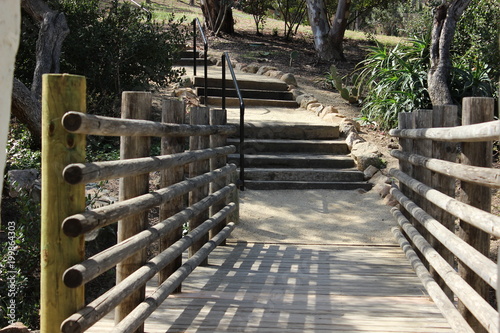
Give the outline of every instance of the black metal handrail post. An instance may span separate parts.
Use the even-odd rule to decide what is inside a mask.
[[[208,41],[203,30],[201,23],[197,17],[193,21],[193,68],[194,76],[198,75],[197,74],[197,54],[196,49],[197,31],[198,29],[203,40],[204,52],[204,100],[205,106],[207,103],[208,79]]]
[[[245,168],[244,161],[245,163],[244,152],[244,123],[245,109],[244,102],[242,96],[230,58],[228,53],[224,52],[222,56],[222,109],[225,110],[226,108],[226,62],[232,77],[233,83],[239,99],[240,111],[240,146],[239,150],[240,158],[240,182],[239,186],[240,190],[244,191],[245,181],[244,172]]]

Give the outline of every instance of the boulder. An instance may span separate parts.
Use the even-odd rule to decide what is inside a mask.
[[[305,94],[302,90],[298,89],[291,89],[290,91],[292,94],[294,99],[297,100],[298,97]]]
[[[394,207],[398,205],[400,203],[390,194],[389,194],[383,199],[383,203],[388,206]]]
[[[333,106],[329,105],[325,107],[323,111],[324,114],[334,113],[338,113],[338,110]]]
[[[345,118],[340,124],[340,130],[341,134],[343,137],[347,137],[351,131],[356,130],[354,131],[359,132],[361,128],[360,124],[356,121],[350,118]]]
[[[352,147],[356,144],[367,141],[365,140],[355,131],[351,131],[345,140],[349,150],[352,150]]]
[[[313,112],[315,112],[316,108],[321,107],[322,109],[322,104],[318,102],[314,102],[316,103],[311,103],[307,105],[307,110]]]
[[[279,79],[284,73],[281,71],[277,70],[275,71],[269,71],[265,73],[266,76],[270,76],[270,77]]]
[[[308,105],[312,103],[318,103],[318,100],[312,96],[310,96],[310,97],[302,99],[300,103],[300,107],[304,109],[307,109]]]
[[[372,165],[365,169],[364,172],[364,179],[367,180],[372,178],[379,170],[378,168]]]
[[[325,114],[323,118],[322,119],[327,122],[332,123],[338,126],[342,120],[343,118],[339,114],[331,113],[329,114]]]
[[[30,331],[23,323],[19,322],[16,322],[4,328],[0,329],[0,333],[30,333]]]
[[[377,171],[368,181],[368,182],[375,185],[378,184],[391,184],[391,179],[385,175],[380,171]]]
[[[306,93],[304,93],[300,95],[296,98],[296,102],[300,105],[304,99],[314,99],[314,96],[311,95]]]
[[[264,75],[268,72],[271,71],[275,71],[279,70],[275,67],[271,66],[261,66],[256,73],[256,74],[260,75]]]
[[[376,166],[374,167],[380,168],[383,164],[381,158],[381,154],[378,149],[375,145],[369,142],[363,142],[356,144],[352,147],[351,151],[351,155],[355,161],[357,165],[358,170],[363,171],[371,165]]]
[[[235,65],[235,69],[241,71],[245,71],[245,70],[247,66],[246,64],[242,63],[238,63]]]
[[[244,70],[246,72],[255,74],[259,70],[260,66],[259,64],[253,63],[248,65],[247,65]]]
[[[293,74],[289,73],[288,73],[281,76],[281,80],[285,82],[287,84],[293,86],[298,86],[296,79]]]

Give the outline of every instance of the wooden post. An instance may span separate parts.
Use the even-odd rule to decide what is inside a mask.
[[[409,129],[413,127],[413,114],[409,112],[403,112],[398,114],[399,129]],[[412,153],[413,149],[413,139],[401,138],[400,137],[399,142],[401,147],[404,152]],[[399,165],[400,170],[406,174],[410,176],[413,174],[413,167],[411,163],[404,161],[400,160]],[[402,193],[409,198],[413,198],[414,196],[411,190],[403,184],[400,184],[400,188]],[[403,208],[400,210],[407,219],[411,220],[411,215]]]
[[[183,101],[171,99],[164,99],[162,106],[162,123],[168,123],[183,124],[185,120],[185,104]],[[184,165],[161,171],[160,186],[164,188],[184,180]],[[184,152],[184,138],[180,137],[162,137],[161,144],[161,154],[166,155]],[[167,203],[160,206],[160,222],[179,212],[183,209],[183,196],[180,196]],[[160,251],[161,253],[177,241],[182,238],[182,226],[171,232],[160,240]],[[182,256],[181,255],[159,273],[159,285],[164,281],[182,265]],[[173,292],[177,293],[181,292],[181,285]]]
[[[227,115],[226,110],[220,109],[212,109],[210,112],[210,125],[226,125],[227,121]],[[227,135],[212,135],[210,138],[210,147],[213,148],[224,146],[227,144]],[[212,158],[210,161],[210,171],[225,166],[227,163],[227,156],[222,156],[220,157]],[[221,178],[211,184],[210,192],[213,193],[227,185],[227,179]],[[226,200],[223,200],[212,206],[210,212],[210,216],[212,216],[226,206]],[[228,221],[227,220],[210,231],[210,238],[212,238],[220,232],[224,228]],[[226,239],[220,245],[226,245]]]
[[[432,128],[432,110],[418,110],[413,112],[414,114],[414,128]],[[413,153],[428,157],[432,157],[432,140],[421,140],[414,140]],[[414,166],[413,171],[413,178],[429,186],[431,185],[431,171],[422,166]],[[424,198],[416,194],[413,199],[415,203],[425,211],[429,211],[430,203]],[[415,221],[415,226],[422,236],[428,241],[430,241],[430,236],[426,229],[419,223]],[[429,267],[426,259],[422,260],[427,267]]]
[[[190,123],[193,125],[209,125],[209,107],[192,107],[190,114]],[[202,161],[191,163],[189,172],[190,178],[210,171],[209,162],[207,159],[206,161]],[[190,136],[190,150],[209,148],[209,136]],[[207,196],[209,192],[209,186],[207,185],[199,188],[191,192],[189,201],[191,205],[199,201]],[[189,257],[192,257],[208,240],[208,234],[192,245],[189,249]],[[189,224],[191,230],[195,228],[205,221],[209,216],[208,210],[197,217],[191,220]],[[204,266],[208,265],[208,261],[206,258],[201,265]]]
[[[433,110],[433,127],[453,127],[457,125],[458,115],[457,106],[453,105],[442,105],[440,106],[435,106]],[[455,179],[439,173],[431,171],[431,187],[453,198],[455,197]],[[456,161],[456,143],[433,141],[432,145],[432,157],[437,159],[454,162]],[[434,205],[431,205],[431,209],[428,213],[447,228],[454,233],[455,231],[455,217],[449,213],[441,209]],[[444,259],[449,263],[451,267],[455,267],[455,262],[453,253],[435,239],[431,239],[431,244]],[[440,286],[450,300],[454,300],[453,293],[431,266],[430,272],[433,278]]]
[[[485,122],[493,120],[494,110],[494,98],[467,97],[463,99],[462,120],[462,125],[466,125]],[[463,143],[461,156],[462,164],[492,168],[492,142],[476,142],[474,143]],[[465,182],[461,182],[461,186],[460,201],[488,212],[491,212],[491,190],[487,187],[477,185]],[[490,242],[490,235],[474,227],[463,221],[460,221],[459,236],[469,244],[488,257]],[[480,294],[484,298],[488,301],[489,291],[488,285],[471,270],[459,261],[458,266],[460,276]],[[487,330],[475,319],[461,301],[458,305],[460,311],[469,323],[475,332],[487,332]]]
[[[43,76],[42,85],[42,194],[41,217],[41,278],[40,325],[42,333],[49,333],[60,332],[60,326],[65,319],[78,310],[84,305],[84,287],[69,288],[64,285],[62,275],[67,268],[80,262],[84,259],[84,236],[74,238],[65,236],[61,229],[61,223],[67,216],[78,213],[83,212],[85,208],[85,185],[70,185],[65,182],[62,176],[62,172],[65,166],[71,163],[85,163],[86,136],[82,134],[75,134],[69,133],[62,127],[61,120],[65,112],[70,111],[86,112],[86,81],[84,77],[72,75],[58,75],[52,74]]]
[[[151,106],[152,100],[150,92],[123,92],[122,97],[122,106],[121,108],[122,118],[129,119],[142,119],[149,120],[151,116]],[[121,137],[120,150],[120,159],[125,159],[150,156],[150,137],[127,137]],[[137,176],[121,178],[120,183],[120,189],[119,200],[121,201],[148,193],[149,178],[149,174]],[[146,212],[122,220],[118,222],[118,226],[117,241],[120,242],[140,232],[148,227],[148,214]],[[146,251],[142,250],[117,265],[116,272],[116,282],[119,283],[136,270],[141,267],[146,260]],[[139,304],[144,300],[145,290],[145,286],[123,301],[115,310],[115,324],[117,324],[135,308]],[[143,332],[144,329],[142,325],[136,332]]]

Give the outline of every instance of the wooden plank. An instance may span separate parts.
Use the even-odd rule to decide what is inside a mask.
[[[366,247],[229,243],[224,247],[218,247],[211,255],[210,266],[197,268],[183,283],[183,292],[167,298],[161,306],[144,324],[147,332],[305,332],[452,332],[449,325],[435,305],[431,301],[401,251],[391,247]],[[87,332],[100,332],[111,329],[104,319]],[[403,294],[386,295],[377,291],[383,284],[387,290],[397,288],[404,290]],[[395,271],[399,266],[402,272],[393,281],[383,269],[384,265]],[[158,286],[153,279],[148,285],[148,293]],[[355,273],[359,267],[369,278]],[[339,294],[337,287],[342,287],[343,294]],[[338,274],[344,269],[348,270],[344,275]]]

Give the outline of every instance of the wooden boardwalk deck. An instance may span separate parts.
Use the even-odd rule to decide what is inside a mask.
[[[210,257],[210,266],[197,268],[184,283],[182,293],[169,297],[155,313],[146,321],[145,332],[158,332],[178,333],[183,332],[432,332],[452,332],[448,324],[427,294],[399,247],[381,246],[309,245],[271,244],[238,242],[217,248]],[[110,314],[87,332],[109,332],[114,324]],[[148,293],[154,289],[155,282],[148,283]]]

